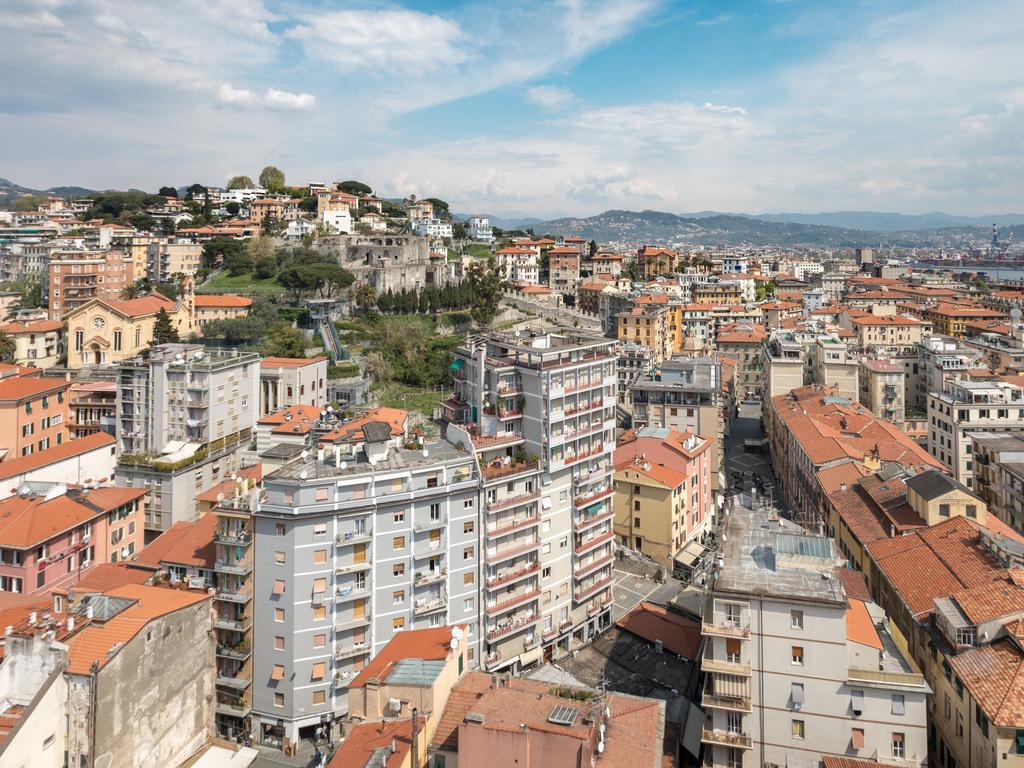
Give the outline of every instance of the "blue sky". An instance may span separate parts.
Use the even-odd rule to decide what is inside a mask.
[[[221,183],[237,172],[255,176],[264,164],[278,164],[291,182],[361,178],[386,196],[433,195],[448,199],[456,210],[504,215],[586,215],[610,208],[763,212],[857,209],[985,214],[1020,209],[1024,180],[1024,4],[1007,0],[971,2],[883,2],[599,0],[488,2],[178,1],[171,5],[140,0],[4,0],[0,7],[0,175],[27,186],[156,187],[164,184]]]

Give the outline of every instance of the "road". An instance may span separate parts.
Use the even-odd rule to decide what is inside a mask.
[[[737,416],[733,423],[730,434],[726,441],[726,478],[731,491],[749,492],[755,485],[755,478],[759,478],[762,483],[758,495],[771,494],[776,507],[785,513],[785,507],[776,493],[775,479],[768,454],[747,453],[744,448],[744,441],[748,439],[761,440],[764,436],[760,424],[761,408],[760,404],[744,404],[740,405]],[[734,476],[734,472],[742,473],[741,477]]]

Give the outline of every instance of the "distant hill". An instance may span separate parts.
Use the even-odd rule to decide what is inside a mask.
[[[1005,214],[985,216],[958,216],[938,212],[914,215],[896,213],[863,211],[844,211],[838,212],[810,214],[794,213],[757,214],[756,218],[767,221],[828,226],[882,232],[900,232],[916,230],[931,230],[956,227],[990,227],[994,223],[999,227],[1024,224],[1024,214]]]
[[[23,187],[4,178],[0,178],[0,206],[9,205],[19,198],[27,195],[44,196],[53,195],[68,198],[86,197],[93,194],[94,190],[73,186],[58,186],[43,190],[39,190]]]
[[[522,229],[533,226],[542,222],[542,219],[535,217],[517,216],[500,217],[485,213],[481,214],[459,213],[451,213],[453,219],[457,221],[464,221],[472,216],[481,215],[486,216],[490,221],[491,225],[503,229]]]

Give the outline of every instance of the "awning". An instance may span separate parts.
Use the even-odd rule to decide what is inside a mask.
[[[692,568],[697,561],[702,557],[708,549],[698,542],[694,540],[687,543],[681,551],[675,555],[675,560],[682,565],[688,568]]]
[[[519,655],[519,659],[521,668],[525,668],[533,664],[542,660],[543,656],[543,647],[538,646]]]
[[[275,580],[274,586],[272,592],[275,595],[281,595],[285,593],[285,580]]]
[[[803,705],[804,701],[804,688],[802,684],[796,683],[792,683],[791,688],[791,697],[794,705]]]
[[[864,746],[864,730],[859,728],[854,728],[852,731],[852,747],[855,749],[862,749]]]
[[[585,511],[587,515],[592,515],[597,513],[602,508],[603,502],[597,502],[587,507]]]
[[[271,678],[274,680],[283,680],[285,671],[283,665],[275,665],[273,668]]]
[[[463,359],[457,358],[450,365],[451,370],[458,370],[464,366],[465,362]]]

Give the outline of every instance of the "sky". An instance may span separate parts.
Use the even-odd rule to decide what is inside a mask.
[[[345,2],[341,0],[174,0],[1,0],[0,13],[0,177],[34,188],[74,184],[97,189],[222,184],[233,174],[256,176],[267,163],[281,167],[289,183],[362,179],[384,197],[437,196],[460,212],[547,218],[594,214],[607,209],[758,212],[859,210],[986,215],[1024,208],[1024,4],[1018,0],[915,2],[896,0],[693,0],[506,0],[502,2]]]

